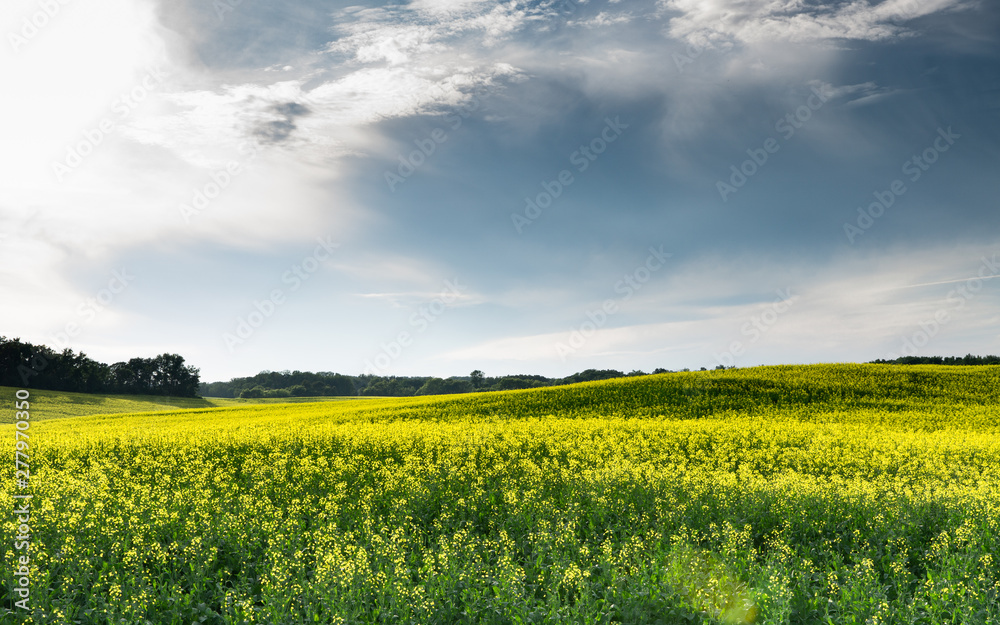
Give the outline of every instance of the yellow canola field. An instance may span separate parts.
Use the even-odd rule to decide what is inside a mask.
[[[1000,511],[1000,442],[995,368],[826,365],[656,375],[537,390],[444,397],[366,400],[73,418],[32,424],[33,556],[31,616],[6,603],[2,622],[161,623],[987,623],[1000,621],[1000,574],[995,559]],[[1,493],[8,510],[15,506],[12,486]],[[12,426],[4,426],[3,446],[13,447]],[[8,562],[16,555],[9,542],[3,548]]]

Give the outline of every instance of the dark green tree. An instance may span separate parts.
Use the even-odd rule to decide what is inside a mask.
[[[255,386],[251,388],[246,389],[241,392],[239,397],[244,399],[249,398],[253,399],[258,398],[264,397],[266,391],[263,387],[259,386]]]
[[[483,387],[485,378],[483,371],[477,369],[470,373],[470,381],[474,389],[479,389]]]
[[[432,395],[462,393],[471,392],[473,389],[472,384],[468,381],[455,378],[442,379],[432,377],[425,382],[423,386],[416,390],[416,395]]]

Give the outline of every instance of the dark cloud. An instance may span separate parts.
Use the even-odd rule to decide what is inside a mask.
[[[261,143],[270,144],[277,144],[286,140],[296,128],[295,119],[310,114],[311,110],[307,107],[297,102],[288,102],[272,105],[267,112],[279,115],[282,119],[270,120],[259,125],[254,129],[253,134]]]

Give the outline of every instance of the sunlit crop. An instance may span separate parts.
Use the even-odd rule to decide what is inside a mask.
[[[34,530],[33,615],[14,611],[8,599],[2,623],[319,623],[1000,623],[1000,435],[1000,370],[989,367],[840,366],[784,367],[661,375],[534,390],[446,397],[366,400],[82,417],[33,424],[32,482],[38,514]],[[4,466],[3,507],[13,508],[13,468]],[[4,454],[12,456],[12,426],[0,426]],[[5,540],[2,549],[10,562],[13,546]]]

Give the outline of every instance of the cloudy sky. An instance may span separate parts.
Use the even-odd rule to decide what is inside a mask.
[[[3,10],[0,193],[0,335],[82,351],[103,362],[178,352],[209,381],[281,369],[415,375],[540,373],[557,377],[587,368],[640,369],[870,360],[908,353],[956,355],[1000,353],[1000,179],[1000,11],[992,2],[968,0],[586,0],[414,0],[397,4],[290,1],[14,0]]]

